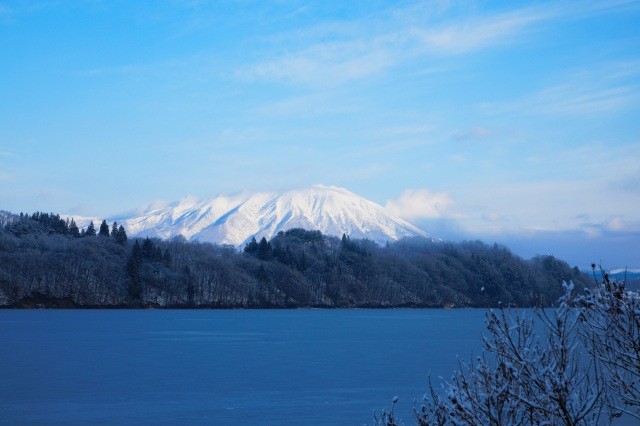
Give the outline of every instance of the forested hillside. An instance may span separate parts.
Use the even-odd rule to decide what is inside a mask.
[[[253,241],[240,251],[234,247],[185,241],[181,236],[167,241],[155,239],[128,239],[125,230],[116,223],[108,225],[104,220],[97,231],[92,225],[84,230],[54,214],[35,213],[31,215],[4,215],[0,224],[0,307],[187,307],[218,308],[241,307],[388,307],[411,306],[432,307],[495,306],[500,302],[517,306],[550,305],[561,295],[561,282],[572,280],[579,286],[589,285],[588,277],[553,256],[540,256],[524,261],[504,247],[477,242],[443,243],[417,238],[380,247],[370,241],[326,236],[317,231],[294,229],[279,234],[270,240]]]

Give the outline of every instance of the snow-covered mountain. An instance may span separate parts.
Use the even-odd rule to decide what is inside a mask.
[[[168,238],[182,234],[187,239],[235,245],[242,245],[254,237],[258,240],[263,237],[269,239],[279,232],[294,228],[317,230],[329,235],[340,236],[344,233],[353,238],[367,238],[382,244],[388,241],[395,241],[404,237],[419,236],[430,237],[427,233],[399,218],[389,215],[383,207],[356,195],[344,189],[331,186],[317,185],[309,189],[293,190],[282,193],[244,193],[233,196],[219,196],[209,201],[201,201],[190,198],[162,207],[149,208],[133,216],[109,218],[123,225],[131,236]]]

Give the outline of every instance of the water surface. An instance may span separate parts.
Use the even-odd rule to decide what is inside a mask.
[[[128,423],[176,424],[372,424],[372,412],[388,407],[393,396],[399,396],[397,412],[411,425],[413,401],[426,392],[428,375],[449,377],[456,366],[456,355],[466,359],[480,348],[480,334],[484,326],[484,310],[376,309],[330,310],[301,309],[297,310],[0,310],[0,375],[0,422],[11,424]]]

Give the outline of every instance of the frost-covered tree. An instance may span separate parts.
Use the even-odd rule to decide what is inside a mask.
[[[592,425],[598,422],[605,406],[606,396],[603,379],[597,364],[580,350],[577,331],[580,316],[579,311],[568,305],[573,285],[564,285],[567,293],[558,309],[552,311],[538,310],[536,318],[527,317],[524,313],[517,313],[504,308],[489,311],[486,318],[488,335],[483,338],[484,353],[468,364],[462,363],[450,381],[443,383],[444,394],[437,393],[432,387],[415,411],[417,422],[421,425],[502,425],[509,424],[532,425],[548,424],[561,425]]]
[[[634,417],[640,421],[640,294],[625,289],[625,281],[613,282],[606,273],[602,273],[603,278],[593,291],[585,290],[585,294],[575,300],[581,308],[583,326],[580,331],[580,335],[586,348],[601,365],[610,391],[610,403],[614,414],[622,413]],[[595,265],[592,266],[595,278]]]
[[[603,280],[593,290],[585,289],[581,295],[573,296],[573,284],[564,284],[565,294],[556,310],[536,310],[537,318],[529,318],[501,308],[487,313],[488,335],[483,338],[484,353],[468,364],[462,363],[449,382],[443,382],[443,393],[436,392],[432,385],[414,414],[419,425],[500,425],[509,424],[532,425],[546,424],[587,425],[610,421],[621,416],[640,420],[640,294],[625,289],[625,282],[614,282],[603,272]]]

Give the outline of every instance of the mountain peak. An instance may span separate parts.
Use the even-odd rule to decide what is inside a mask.
[[[306,189],[294,189],[280,193],[252,193],[244,192],[234,195],[221,195],[209,200],[200,200],[191,196],[174,203],[151,204],[130,216],[117,218],[131,236],[169,238],[180,234],[188,239],[241,246],[253,238],[271,238],[279,232],[294,228],[318,230],[327,235],[341,236],[344,232],[352,238],[368,238],[380,244],[406,237],[417,236],[430,237],[427,233],[399,218],[392,216],[381,206],[340,187],[318,184]]]

